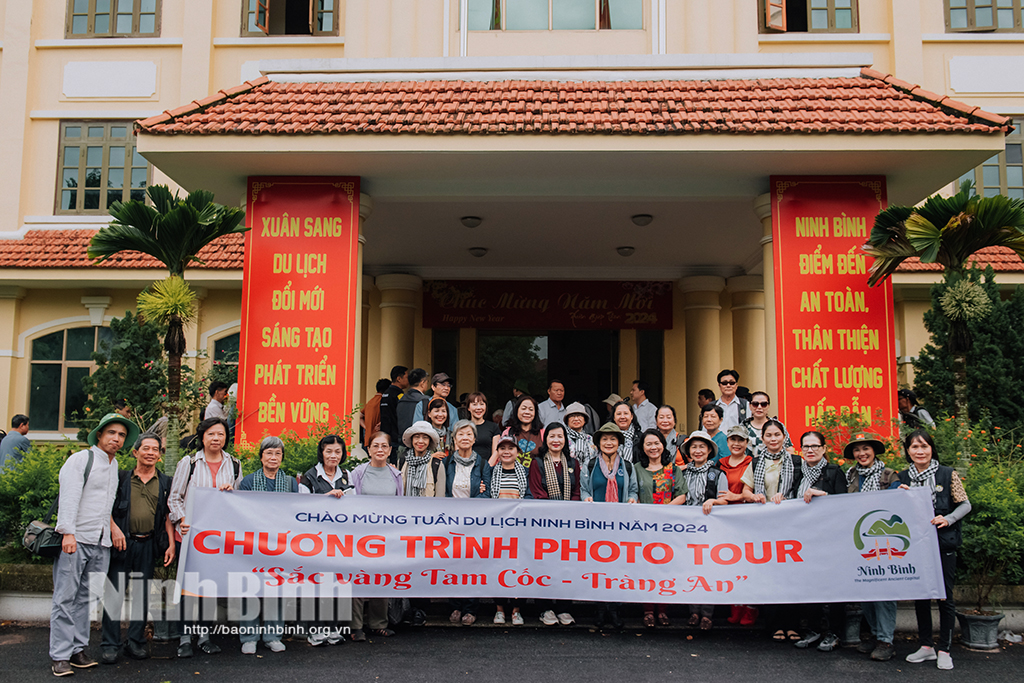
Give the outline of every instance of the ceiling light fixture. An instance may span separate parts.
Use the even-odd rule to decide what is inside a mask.
[[[483,247],[472,247],[468,249],[468,250],[471,255],[478,258],[485,256],[488,252],[488,249]]]
[[[616,248],[618,254],[623,257],[628,257],[634,254],[635,248],[631,246],[621,246]]]
[[[636,214],[631,217],[631,221],[638,227],[644,227],[650,224],[653,220],[653,216],[649,214]]]
[[[475,228],[481,225],[483,218],[476,216],[463,216],[460,220],[463,225],[468,228]]]

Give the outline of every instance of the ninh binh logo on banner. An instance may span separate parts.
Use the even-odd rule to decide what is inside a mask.
[[[303,437],[318,423],[334,424],[337,418],[345,419],[352,410],[355,349],[358,264],[359,177],[250,177],[247,196],[245,247],[243,283],[239,380],[239,424],[235,427],[238,442],[258,442],[265,435],[279,435],[288,429]]]
[[[782,420],[794,438],[813,427],[812,422],[827,411],[859,413],[870,423],[880,418],[885,423],[873,427],[887,435],[891,432],[890,419],[896,415],[896,363],[892,284],[888,279],[879,287],[869,288],[867,282],[871,258],[862,251],[877,213],[887,206],[885,178],[881,176],[772,176],[771,186],[779,396],[777,402]]]

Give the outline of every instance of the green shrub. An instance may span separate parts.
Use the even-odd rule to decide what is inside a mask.
[[[320,439],[329,434],[339,435],[346,443],[351,440],[352,415],[346,420],[336,417],[333,425],[321,423],[310,429],[309,436],[302,438],[292,431],[283,432],[280,437],[284,443],[284,455],[280,469],[287,474],[295,476],[303,474],[317,463],[317,446]],[[259,450],[259,441],[238,445],[231,452],[242,462],[242,469],[245,474],[252,473],[260,467]],[[359,463],[352,460],[351,455],[342,465],[342,469],[351,469]],[[346,445],[346,452],[350,452],[350,447]],[[358,413],[358,408],[353,412],[353,416]]]
[[[886,452],[877,458],[897,470],[902,469],[902,448],[898,438],[899,430],[898,419],[887,420],[883,415],[880,409],[870,421],[860,413],[827,411],[813,421],[813,427],[824,435],[829,454],[829,460],[847,469],[855,463],[843,459],[843,449],[854,433],[863,431],[872,432],[879,435],[886,446]],[[800,434],[790,434],[795,446],[799,447]]]
[[[1007,457],[985,458],[970,461],[964,483],[973,510],[962,522],[963,543],[958,556],[958,578],[960,583],[977,587],[978,603],[977,608],[980,612],[986,607],[993,586],[1004,583],[1015,584],[1024,579],[1022,560],[1024,553],[1024,461]]]
[[[80,443],[66,441],[61,443],[34,442],[31,449],[19,464],[8,463],[0,477],[0,544],[20,545],[25,525],[36,519],[43,519],[57,495],[59,488],[59,471],[69,456],[85,447]],[[123,453],[118,455],[119,468],[134,467],[134,459]]]

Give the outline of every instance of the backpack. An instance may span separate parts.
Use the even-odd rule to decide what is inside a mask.
[[[196,457],[197,454],[190,457],[190,462],[189,475],[187,481],[188,484],[190,484],[198,461]],[[240,472],[240,463],[237,459],[231,458],[230,459],[233,464],[234,476],[234,480],[238,479]]]

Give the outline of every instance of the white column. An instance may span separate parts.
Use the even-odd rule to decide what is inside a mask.
[[[686,298],[684,303],[686,346],[686,412],[688,425],[699,425],[696,396],[700,388],[714,388],[715,377],[721,368],[720,349],[720,328],[719,315],[721,308],[719,296],[725,287],[725,279],[717,276],[692,276],[679,280],[677,285]]]
[[[774,269],[771,204],[771,194],[767,193],[757,197],[754,201],[754,211],[762,225],[763,236],[761,240],[763,263],[764,303],[764,347],[766,374],[765,390],[775,399],[778,394],[778,355],[777,350]]]
[[[357,266],[356,271],[353,275],[353,280],[356,286],[355,307],[355,331],[352,385],[353,389],[352,398],[354,404],[364,403],[364,379],[363,374],[365,366],[363,355],[364,350],[363,309],[363,256],[365,240],[364,223],[373,210],[373,200],[368,194],[361,193],[359,199],[359,212],[357,258]]]
[[[731,278],[727,281],[726,290],[731,293],[733,356],[733,367],[740,373],[743,385],[752,390],[766,389],[765,355],[763,347],[764,341],[765,307],[763,277],[754,275],[746,275]]]
[[[417,300],[422,290],[422,280],[418,276],[406,274],[385,274],[375,278],[375,284],[381,295],[381,366],[382,375],[388,373],[393,366],[398,365],[413,367],[415,343],[415,322],[417,307]]]

